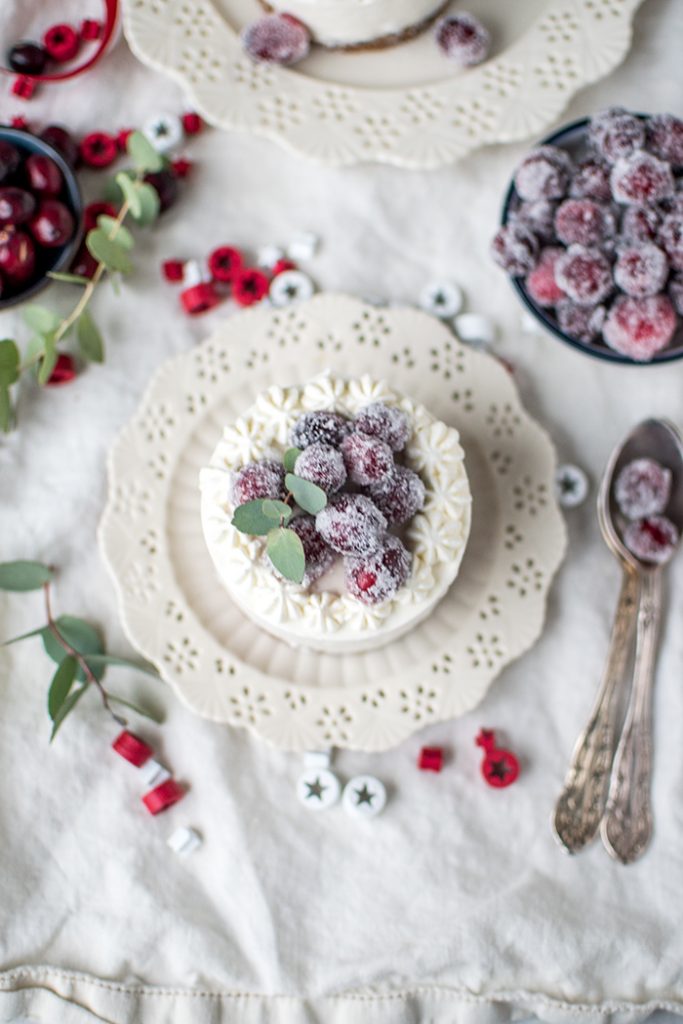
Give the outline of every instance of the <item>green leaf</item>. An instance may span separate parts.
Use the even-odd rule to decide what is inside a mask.
[[[126,667],[130,669],[135,670],[158,679],[159,677],[157,670],[151,665],[147,663],[134,661],[116,656],[105,654],[90,654],[85,658],[89,667],[110,665]]]
[[[132,264],[127,254],[126,249],[115,240],[109,239],[101,229],[97,228],[87,233],[86,240],[86,247],[96,260],[104,265],[107,270],[120,272],[125,274],[132,272]]]
[[[100,363],[104,361],[104,349],[102,337],[91,316],[88,310],[84,310],[77,321],[77,337],[80,350],[83,356],[90,361]]]
[[[163,720],[163,715],[151,709],[145,708],[136,703],[109,693],[109,698],[110,702],[122,705],[134,711],[139,715],[160,725]]]
[[[39,627],[35,629],[2,642],[0,646],[8,646],[34,636],[41,635],[45,627]]]
[[[287,473],[293,473],[296,461],[302,450],[296,447],[293,447],[286,450],[283,457],[283,464]]]
[[[105,214],[98,216],[97,223],[98,227],[105,232],[108,237],[114,238],[128,251],[134,247],[134,238],[128,229],[114,218]]]
[[[305,570],[305,558],[303,546],[300,538],[293,530],[285,528],[279,528],[269,531],[267,545],[267,553],[274,567],[287,579],[297,583],[301,583]]]
[[[264,499],[257,499],[238,506],[233,514],[232,525],[241,532],[255,536],[266,535],[273,529],[273,519],[265,515],[263,511]]]
[[[140,182],[135,185],[140,206],[140,213],[135,213],[131,207],[131,215],[136,222],[142,226],[146,226],[151,224],[158,218],[160,211],[160,203],[159,196],[155,188],[148,183]]]
[[[120,191],[121,195],[118,200],[122,197],[128,204],[131,215],[135,218],[139,217],[142,211],[141,202],[134,173],[128,171],[121,171],[116,176],[114,180]]]
[[[135,179],[135,174],[130,168],[117,172],[116,176],[107,178],[105,182],[102,199],[119,207],[124,198],[119,180],[120,175],[131,181]]]
[[[38,381],[41,386],[45,385],[48,381],[55,367],[57,361],[58,355],[57,349],[53,338],[50,334],[43,337],[44,349],[44,353],[39,365],[38,376]]]
[[[16,343],[10,339],[0,340],[0,387],[7,388],[18,380],[19,375],[20,355]]]
[[[71,692],[62,704],[53,721],[53,726],[50,737],[50,743],[54,740],[57,732],[63,722],[76,705],[85,692],[90,688],[87,684]]]
[[[6,433],[10,432],[12,425],[12,409],[9,388],[4,386],[0,386],[0,431]]]
[[[127,137],[126,148],[138,172],[155,172],[161,170],[164,165],[163,158],[144,134],[135,130]]]
[[[22,592],[38,590],[53,578],[53,572],[48,566],[36,561],[29,561],[23,560],[4,563],[0,563],[0,589],[8,591]]]
[[[264,499],[262,503],[262,511],[264,516],[270,520],[279,521],[283,518],[285,524],[291,519],[292,513],[292,508],[283,501],[277,501],[269,499]]]
[[[26,324],[39,334],[47,334],[56,330],[60,326],[61,319],[55,312],[44,306],[34,304],[26,307],[23,311],[23,317]]]
[[[98,655],[104,653],[104,645],[99,631],[89,623],[79,618],[67,615],[63,615],[54,621],[59,632],[68,645],[87,658],[88,655]],[[59,664],[63,659],[66,652],[49,628],[45,627],[42,632],[42,638],[45,651],[52,660]],[[101,679],[106,669],[105,665],[93,665],[90,670],[97,679]],[[83,670],[79,668],[76,679],[85,680]]]
[[[75,680],[78,667],[76,659],[71,655],[67,655],[58,666],[54,674],[48,693],[48,711],[50,718],[54,721],[61,707],[66,699]]]
[[[287,473],[285,477],[285,486],[292,495],[299,506],[305,511],[313,515],[321,511],[327,504],[327,495],[320,487],[291,473]]]
[[[47,276],[52,279],[60,282],[76,284],[85,286],[85,285],[89,284],[89,278],[80,275],[64,272],[48,271]]]

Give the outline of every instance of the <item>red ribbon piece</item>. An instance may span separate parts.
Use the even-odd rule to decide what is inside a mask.
[[[168,779],[150,791],[141,798],[151,815],[155,815],[168,808],[182,799],[186,792],[185,788],[173,779]]]
[[[442,748],[436,747],[423,747],[420,752],[418,760],[418,768],[423,771],[441,772],[443,764],[443,752]]]
[[[151,747],[136,735],[124,729],[115,740],[112,745],[113,749],[122,757],[136,767],[141,767],[152,755],[154,751]]]
[[[520,769],[519,761],[511,751],[496,748],[495,734],[492,730],[482,729],[474,742],[484,749],[485,754],[481,767],[482,774],[487,783],[494,788],[504,788],[515,782],[519,775]]]

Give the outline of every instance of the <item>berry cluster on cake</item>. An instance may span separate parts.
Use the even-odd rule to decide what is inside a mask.
[[[270,10],[289,15],[301,21],[308,29],[314,42],[329,48],[349,48],[376,47],[391,45],[412,37],[427,28],[447,4],[449,0],[264,0],[263,6]]]
[[[405,633],[428,615],[456,577],[469,535],[471,498],[458,431],[435,419],[424,407],[369,376],[349,380],[328,372],[303,385],[265,390],[244,415],[226,428],[208,464],[200,474],[202,521],[209,552],[223,584],[242,611],[270,633],[295,645],[330,653],[353,653],[381,646]]]

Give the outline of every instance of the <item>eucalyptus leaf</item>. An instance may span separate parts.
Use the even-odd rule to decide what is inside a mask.
[[[89,278],[80,275],[64,272],[52,271],[48,271],[47,276],[52,279],[60,282],[76,284],[85,286],[89,284]]]
[[[4,386],[0,386],[0,431],[6,433],[10,432],[12,425],[12,409],[9,388]]]
[[[60,326],[61,319],[54,311],[46,307],[35,304],[31,304],[24,308],[23,313],[23,317],[26,324],[39,334],[47,334],[56,330]]]
[[[55,620],[55,624],[60,634],[68,645],[86,658],[90,655],[104,654],[104,647],[101,635],[96,628],[84,620],[73,616],[64,615]],[[61,663],[67,652],[47,626],[42,630],[42,640],[46,652],[53,661]],[[94,665],[90,667],[92,672],[97,679],[101,679],[106,669],[106,665]],[[77,679],[84,680],[85,676],[80,667],[77,674]]]
[[[292,514],[292,508],[284,502],[268,499],[262,500],[262,511],[264,516],[271,520],[278,521],[284,519],[283,525],[287,523],[291,518]]]
[[[263,511],[264,499],[257,499],[238,506],[233,514],[232,525],[241,532],[255,536],[266,535],[273,529],[273,519],[265,515]]]
[[[296,461],[302,450],[296,447],[291,447],[285,451],[283,458],[283,464],[287,473],[293,473]]]
[[[50,334],[43,337],[44,348],[44,352],[39,364],[38,377],[38,381],[41,386],[46,384],[53,372],[58,358],[58,354],[54,339]]]
[[[159,679],[158,671],[149,663],[133,661],[128,659],[106,654],[88,654],[85,659],[89,667],[98,666],[106,666],[108,665],[125,667],[145,674]]]
[[[90,688],[87,684],[77,689],[72,691],[62,704],[53,721],[53,726],[50,737],[50,742],[53,741],[60,726],[76,705],[85,692]]]
[[[108,696],[109,701],[126,707],[132,710],[139,715],[158,724],[163,723],[163,716],[152,709],[146,708],[132,701],[117,696],[110,693]]]
[[[283,577],[297,583],[301,583],[305,572],[305,556],[303,547],[300,537],[291,529],[281,527],[270,531],[267,543],[267,553],[273,566],[278,570]]]
[[[20,355],[16,343],[10,339],[0,340],[0,387],[6,388],[16,382],[19,376]]]
[[[90,361],[100,363],[104,361],[104,347],[102,337],[87,308],[81,314],[77,321],[77,337],[80,350],[84,357]]]
[[[100,229],[96,228],[87,233],[86,240],[86,247],[93,257],[99,262],[103,264],[107,270],[120,272],[126,274],[131,272],[133,268],[124,246],[111,239]]]
[[[48,566],[36,561],[19,560],[10,562],[0,563],[0,590],[22,592],[38,590],[53,578],[53,572]]]
[[[43,631],[45,627],[40,627],[2,642],[0,646],[9,646],[34,636],[42,635]]]
[[[321,511],[327,504],[327,495],[320,487],[291,473],[287,473],[285,477],[285,485],[287,489],[293,496],[297,504],[305,511],[313,515]]]
[[[131,207],[131,215],[136,222],[142,226],[147,226],[151,224],[158,218],[160,211],[160,203],[159,196],[155,188],[150,183],[140,182],[135,185],[139,202],[140,212],[136,214]]]
[[[110,239],[114,239],[119,243],[128,251],[134,247],[134,239],[131,233],[123,224],[118,222],[114,217],[103,214],[97,218],[97,225]]]
[[[138,172],[155,172],[161,170],[164,165],[163,157],[154,147],[146,136],[142,132],[134,131],[128,137],[126,144],[126,149]]]
[[[139,196],[139,192],[136,186],[135,176],[132,172],[124,171],[120,171],[116,176],[114,180],[120,191],[122,197],[128,204],[129,210],[132,216],[137,219],[141,214],[141,202]]]
[[[71,655],[67,655],[59,664],[54,674],[48,693],[48,709],[49,717],[54,721],[69,693],[76,677],[78,666],[76,659]]]

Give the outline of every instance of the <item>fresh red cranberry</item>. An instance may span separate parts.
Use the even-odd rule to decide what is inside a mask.
[[[488,55],[491,41],[490,33],[478,19],[467,13],[448,15],[440,19],[436,26],[435,33],[436,43],[443,53],[461,67],[472,67],[484,61]]]
[[[345,438],[341,446],[341,450],[349,478],[353,483],[363,486],[380,484],[388,478],[394,468],[394,462],[392,450],[385,442],[373,437],[360,433],[352,433]]]
[[[21,188],[10,186],[0,188],[0,225],[14,224],[18,225],[24,223],[32,217],[36,207],[36,201],[32,194]]]
[[[388,406],[382,402],[374,402],[363,408],[356,416],[354,420],[354,427],[357,431],[385,442],[394,451],[401,451],[405,446],[410,435],[410,430],[408,418],[404,412],[397,408]]]
[[[62,246],[71,239],[74,233],[75,225],[73,216],[66,206],[58,200],[46,199],[41,202],[36,213],[30,222],[29,227],[35,239],[40,245],[50,248]]]
[[[300,538],[304,549],[305,569],[302,586],[309,587],[329,569],[337,557],[336,553],[329,547],[316,529],[314,517],[306,514],[294,517],[288,525]],[[281,575],[274,570],[276,577]]]
[[[19,166],[21,158],[19,151],[14,145],[4,140],[0,140],[0,183],[4,182],[14,174]]]
[[[242,34],[242,44],[247,54],[256,61],[284,65],[290,65],[301,61],[308,55],[311,39],[308,29],[295,18],[287,14],[272,14],[264,17],[246,27]]]
[[[532,300],[541,307],[552,307],[566,297],[563,291],[556,282],[555,275],[555,266],[558,260],[563,254],[564,250],[559,247],[548,247],[542,250],[538,264],[525,279],[525,288]]]
[[[234,274],[232,285],[232,294],[235,301],[241,306],[249,306],[259,302],[267,295],[269,288],[269,279],[265,274],[258,270],[250,268],[242,268]]]
[[[327,506],[316,515],[316,528],[326,542],[335,550],[342,554],[358,556],[366,556],[377,550],[386,532],[387,521],[371,500],[365,495],[344,492],[330,499]]]
[[[396,465],[386,484],[369,489],[374,503],[387,520],[389,526],[400,525],[408,522],[417,512],[423,508],[425,499],[425,488],[423,482],[415,472],[404,466]]]
[[[351,429],[349,421],[342,415],[333,411],[319,410],[302,414],[295,423],[290,434],[290,441],[292,446],[303,449],[317,442],[338,448]]]
[[[408,579],[411,571],[411,556],[398,537],[389,535],[383,541],[378,549],[368,557],[346,557],[345,562],[345,579],[348,592],[366,605],[374,605],[390,599]]]
[[[85,233],[97,227],[97,221],[99,216],[104,215],[115,218],[117,215],[117,209],[110,203],[101,201],[88,204],[85,208],[83,216],[84,227]]]
[[[7,55],[7,63],[11,69],[21,75],[34,76],[42,75],[47,63],[48,55],[44,48],[35,42],[27,41],[21,41],[12,46]]]
[[[627,464],[618,474],[614,487],[614,496],[621,512],[628,518],[634,520],[664,512],[670,498],[672,478],[672,471],[650,458],[639,458]]]
[[[31,188],[36,193],[46,196],[56,196],[61,190],[63,183],[62,173],[52,159],[40,153],[32,153],[24,163],[27,178]]]
[[[317,443],[307,447],[297,458],[294,469],[295,475],[315,484],[329,495],[339,490],[346,483],[347,475],[342,454],[336,449],[328,445]]]
[[[83,243],[79,249],[71,265],[70,271],[75,274],[90,279],[93,277],[98,266],[98,262],[92,255]]]
[[[239,250],[233,247],[227,246],[221,246],[212,251],[208,258],[208,268],[214,280],[227,283],[232,282],[236,274],[243,267],[243,257]]]
[[[551,146],[541,146],[531,151],[522,161],[515,172],[515,188],[521,199],[531,201],[542,199],[560,199],[564,197],[568,189],[572,164],[568,155],[561,149]]]
[[[664,294],[642,298],[634,298],[623,295],[616,299],[610,310],[603,329],[603,338],[610,347],[636,361],[641,362],[649,361],[657,353],[668,345],[675,332],[677,324],[676,314],[668,298]]]
[[[58,357],[54,368],[51,375],[46,383],[46,386],[54,387],[66,384],[73,380],[77,374],[76,364],[74,359],[69,353],[61,353]]]
[[[610,108],[595,115],[591,120],[589,131],[589,139],[601,156],[611,163],[629,156],[642,148],[645,140],[645,126],[641,120],[622,108]]]
[[[35,248],[32,240],[26,233],[11,226],[0,229],[0,270],[8,282],[13,285],[21,284],[31,277],[35,268]]]
[[[48,29],[43,38],[43,45],[50,58],[59,64],[72,60],[78,53],[80,42],[79,35],[69,24],[58,24]]]
[[[248,463],[237,472],[234,478],[232,486],[232,498],[236,506],[253,500],[266,499],[279,499],[283,496],[285,474],[283,465],[275,460],[265,459],[260,461]]]
[[[491,246],[491,254],[495,262],[513,276],[523,276],[533,269],[537,262],[539,245],[536,235],[520,222],[514,221],[500,228],[494,237]]]
[[[40,138],[55,149],[63,158],[68,165],[73,168],[77,165],[79,158],[79,147],[68,131],[61,125],[53,124],[46,127],[40,134]]]
[[[96,169],[107,167],[118,157],[118,148],[116,140],[113,136],[103,132],[93,132],[84,137],[81,141],[79,148],[80,157],[86,165]]]
[[[175,175],[169,169],[156,172],[152,172],[145,175],[144,180],[154,188],[159,197],[160,211],[163,212],[173,206],[177,199],[178,193],[178,181]]]

